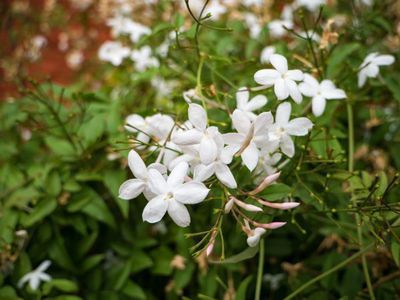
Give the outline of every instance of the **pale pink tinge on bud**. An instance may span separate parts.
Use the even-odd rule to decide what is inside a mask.
[[[268,176],[253,190],[248,193],[250,195],[255,195],[261,192],[268,186],[272,183],[276,181],[279,177],[281,173],[282,172],[278,172]]]
[[[231,197],[227,203],[225,204],[224,211],[225,214],[228,214],[231,210],[234,204],[234,198]]]
[[[268,223],[258,224],[258,226],[266,229],[276,229],[284,226],[285,224],[286,226],[286,222],[270,222],[272,223]]]
[[[212,252],[214,247],[215,240],[213,240],[208,246],[206,250],[206,254],[207,258]]]
[[[294,208],[300,205],[300,203],[296,202],[288,202],[278,203],[274,203],[266,201],[265,201],[258,199],[258,202],[263,205],[273,208],[282,210],[286,210]]]
[[[235,204],[244,209],[247,211],[252,212],[259,212],[263,211],[262,208],[261,208],[257,206],[245,203],[244,202],[237,199],[233,197],[231,198],[234,200]]]

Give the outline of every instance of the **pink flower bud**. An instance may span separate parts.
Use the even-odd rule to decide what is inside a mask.
[[[274,203],[266,201],[265,201],[258,199],[258,202],[263,205],[273,208],[282,210],[286,210],[294,208],[300,205],[300,203],[296,202],[288,202],[278,203]]]
[[[285,223],[287,222],[273,222],[269,223],[262,223],[257,225],[257,226],[267,229],[276,229],[281,227],[287,224]]]
[[[276,181],[279,177],[281,173],[280,172],[276,172],[278,173],[275,173],[266,177],[256,188],[248,193],[250,195],[255,195],[261,192],[268,186],[272,183]]]
[[[244,202],[232,197],[232,199],[234,199],[235,204],[244,209],[247,211],[252,212],[261,212],[262,210],[262,208],[258,207],[257,206],[245,203]]]

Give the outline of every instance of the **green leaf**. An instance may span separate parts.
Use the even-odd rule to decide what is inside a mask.
[[[400,246],[397,241],[393,240],[392,240],[391,244],[391,248],[392,256],[397,266],[400,267]]]
[[[79,291],[78,290],[78,286],[76,282],[70,280],[64,279],[51,279],[53,280],[44,283],[43,288],[43,292],[46,296],[47,295],[51,293],[52,289],[56,289],[60,291],[70,293]]]
[[[249,247],[240,253],[220,261],[209,260],[210,263],[217,264],[227,264],[238,263],[245,260],[252,258],[258,253],[259,247],[255,246],[257,247]]]
[[[132,281],[127,281],[125,285],[122,290],[123,293],[133,299],[146,299],[146,296],[142,288],[137,284]]]
[[[29,215],[24,215],[24,216],[21,221],[24,227],[30,227],[36,223],[42,220],[47,216],[51,214],[57,207],[57,203],[56,199],[52,198],[47,198],[47,199],[40,200],[38,204]]]
[[[263,191],[259,194],[263,197],[270,201],[279,200],[288,196],[292,189],[288,186],[279,182],[268,187]]]
[[[327,78],[334,78],[345,65],[344,62],[347,57],[361,47],[361,45],[357,43],[352,43],[348,44],[340,45],[333,50],[331,55],[328,60],[327,67]]]
[[[75,148],[73,147],[69,141],[51,136],[49,136],[45,138],[45,142],[50,149],[57,155],[62,157],[65,156],[75,156],[76,154]]]
[[[246,295],[247,289],[249,285],[253,278],[253,275],[250,275],[241,282],[238,288],[236,293],[236,297],[235,300],[245,300],[247,299]]]

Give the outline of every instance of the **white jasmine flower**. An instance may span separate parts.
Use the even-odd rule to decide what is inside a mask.
[[[250,171],[253,171],[257,165],[259,158],[259,150],[268,140],[267,136],[268,128],[273,122],[273,118],[271,112],[266,112],[262,113],[255,118],[253,122],[247,117],[246,113],[238,109],[236,109],[231,116],[233,125],[237,132],[238,133],[229,133],[223,134],[224,141],[228,146],[227,152],[234,153],[239,152],[243,162]]]
[[[264,48],[263,48],[262,52],[261,50],[260,61],[261,63],[266,64],[270,63],[270,57],[274,54],[276,53],[276,48],[273,46],[268,46]]]
[[[315,116],[321,116],[324,112],[327,100],[338,99],[342,99],[346,98],[345,92],[341,89],[336,88],[333,82],[329,80],[324,80],[320,83],[312,76],[308,74],[305,74],[303,82],[299,86],[301,93],[306,96],[312,98],[312,111]]]
[[[242,87],[236,92],[236,96],[237,108],[238,109],[246,113],[249,118],[253,121],[256,117],[256,116],[257,115],[252,112],[259,109],[262,107],[267,104],[267,97],[263,95],[258,95],[254,97],[249,101],[250,95],[249,91],[247,87]]]
[[[142,36],[147,35],[151,33],[151,29],[144,25],[139,23],[135,22],[129,18],[120,15],[116,15],[116,16],[107,20],[107,25],[111,27],[111,32],[112,36],[117,37],[120,35],[125,34],[129,35],[132,42],[135,43],[139,41]]]
[[[262,27],[260,23],[260,21],[254,14],[250,13],[245,13],[244,15],[244,19],[248,28],[249,28],[250,36],[250,37],[255,39],[256,38],[258,37],[262,29]]]
[[[295,0],[293,4],[293,6],[297,8],[300,7],[304,7],[308,10],[312,12],[314,12],[318,10],[321,6],[326,5],[326,0]]]
[[[173,81],[168,81],[159,76],[157,76],[151,80],[151,83],[152,87],[156,89],[158,98],[162,98],[168,96],[172,93],[174,89],[177,85],[177,82]]]
[[[109,62],[115,66],[119,66],[125,58],[129,56],[130,52],[130,49],[124,46],[119,42],[115,41],[105,41],[101,46],[99,50],[98,55],[99,59],[105,61]]]
[[[270,62],[275,69],[264,69],[257,71],[254,75],[254,80],[258,83],[265,86],[274,86],[274,90],[276,97],[277,95],[278,100],[282,100],[286,99],[290,96],[296,103],[301,103],[302,99],[302,96],[298,88],[296,81],[301,81],[304,77],[303,72],[297,69],[293,70],[288,70],[288,65],[287,60],[284,56],[277,54],[273,54],[270,58]]]
[[[307,118],[303,117],[293,119],[289,121],[291,112],[291,104],[288,102],[284,102],[278,106],[276,113],[275,122],[269,129],[268,133],[269,141],[275,143],[280,148],[283,153],[290,157],[293,157],[295,151],[294,144],[290,136],[303,136],[307,134],[311,129],[313,127],[313,123]]]
[[[34,270],[24,275],[18,282],[18,287],[21,288],[25,285],[25,283],[29,282],[29,286],[30,286],[32,290],[36,290],[39,286],[42,281],[50,281],[52,277],[48,274],[44,272],[51,265],[51,261],[47,260],[45,260]]]
[[[365,82],[366,82],[367,78],[375,78],[378,76],[379,72],[379,67],[381,66],[385,66],[393,64],[395,60],[394,56],[390,55],[381,55],[377,52],[373,52],[375,53],[370,53],[364,60],[362,64],[360,65],[360,69],[358,75],[358,87],[360,87],[364,86]]]
[[[195,167],[194,172],[194,180],[202,182],[206,180],[215,174],[219,181],[220,181],[226,186],[233,189],[238,187],[234,177],[232,173],[227,165],[231,163],[233,156],[224,146],[224,142],[221,134],[218,133],[214,138],[217,146],[217,155],[216,160],[207,165],[200,164]]]
[[[204,18],[207,14],[211,14],[211,19],[215,20],[219,19],[221,15],[225,14],[227,10],[228,9],[217,0],[213,0],[209,1],[202,15]],[[200,13],[204,6],[205,2],[201,1],[189,1],[189,6],[192,11],[195,15],[197,18],[200,14]]]
[[[264,4],[264,0],[243,0],[242,3],[244,6],[249,7],[254,6],[259,7],[263,5]]]
[[[148,174],[149,180],[149,185],[150,189],[156,196],[148,202],[144,209],[142,216],[144,221],[151,223],[159,222],[167,211],[169,215],[178,226],[185,227],[190,224],[190,216],[188,211],[184,204],[196,204],[202,202],[206,197],[210,190],[202,183],[192,181],[190,182],[184,183],[184,179],[188,171],[188,164],[184,162],[181,162],[172,170],[167,180],[163,176],[160,172],[154,169],[149,170]]]
[[[135,62],[135,66],[138,71],[145,71],[146,69],[159,66],[159,62],[157,58],[153,56],[152,55],[151,47],[149,46],[143,46],[143,47],[137,50],[133,50],[131,53],[130,58]]]
[[[273,20],[268,23],[267,26],[269,30],[270,35],[275,38],[280,38],[287,34],[287,29],[293,29],[293,22],[290,20],[286,20],[276,19],[278,20]]]
[[[217,157],[218,153],[218,148],[216,143],[214,139],[219,133],[218,128],[214,126],[207,127],[207,113],[199,104],[189,103],[188,115],[190,123],[193,125],[193,128],[188,130],[177,132],[172,136],[172,141],[179,146],[195,145],[199,145],[199,155],[202,163],[207,165],[214,161]]]
[[[145,164],[139,154],[135,150],[130,150],[128,157],[128,164],[135,178],[127,180],[123,183],[121,185],[119,189],[119,198],[126,200],[136,199],[142,192],[147,199],[153,199],[154,195],[149,188],[148,184],[149,174],[149,169],[156,169],[163,174],[166,173],[166,167],[160,164],[152,164],[147,168]]]
[[[260,156],[259,165],[256,170],[258,170],[264,172],[268,175],[274,174],[277,170],[276,166],[281,159],[283,154],[279,153],[273,153],[270,148],[273,143],[267,143],[268,146],[263,147],[260,152]]]

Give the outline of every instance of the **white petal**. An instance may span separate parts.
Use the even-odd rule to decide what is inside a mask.
[[[378,76],[379,72],[379,67],[377,65],[373,64],[370,64],[366,67],[365,68],[366,72],[368,76],[369,77],[374,78]]]
[[[278,100],[283,100],[289,97],[289,90],[287,86],[286,87],[286,82],[284,79],[280,78],[276,80],[274,84],[274,92]]]
[[[139,179],[130,179],[121,184],[121,185],[119,189],[119,198],[126,200],[134,199],[135,198],[141,194],[144,190],[146,186],[145,182],[143,180]]]
[[[247,111],[253,111],[259,109],[265,105],[267,104],[267,97],[263,95],[258,95],[254,97],[247,103],[246,108]]]
[[[181,227],[187,227],[190,223],[190,216],[188,211],[186,207],[182,204],[177,201],[173,200],[171,200],[168,206],[168,210],[167,210],[169,215],[176,224]]]
[[[212,138],[208,136],[204,136],[201,141],[199,149],[199,153],[201,162],[207,165],[211,163],[216,159],[218,154],[218,150],[217,146],[215,142]]]
[[[164,199],[164,195],[160,195],[150,200],[145,207],[142,214],[143,221],[146,221],[150,223],[154,223],[158,222],[162,219],[166,212],[168,207],[168,202]]]
[[[296,118],[290,121],[286,127],[285,128],[286,132],[290,135],[297,136],[303,136],[307,134],[309,130],[313,127],[313,124],[308,118],[302,117],[298,118]]]
[[[227,134],[223,134],[222,136],[225,144],[232,145],[241,145],[243,142],[245,136],[244,134],[236,133],[225,133]]]
[[[272,56],[271,54],[270,61],[272,65],[273,65],[276,70],[282,74],[286,73],[288,70],[288,66],[287,59],[283,56],[279,54],[273,54]]]
[[[300,70],[294,69],[296,70],[290,70],[285,73],[285,78],[290,79],[294,81],[302,81],[304,79],[304,75],[302,71]]]
[[[24,275],[18,282],[17,286],[20,288],[22,288],[25,284],[30,279],[31,275],[31,273],[28,273]]]
[[[183,184],[185,176],[186,176],[188,171],[189,165],[185,162],[180,162],[171,172],[167,180],[167,183],[170,188],[173,188],[179,185]]]
[[[367,75],[365,69],[362,69],[358,74],[358,87],[360,88],[365,85],[365,83],[367,79]]]
[[[242,109],[244,109],[246,106],[250,96],[248,89],[245,87],[241,87],[236,93],[237,108]]]
[[[275,122],[278,125],[282,126],[286,125],[289,121],[291,112],[291,104],[288,102],[284,102],[278,106],[276,113]]]
[[[324,98],[329,99],[342,99],[346,98],[346,93],[341,89],[334,88],[336,89],[324,90],[323,90],[321,94]]]
[[[259,151],[254,143],[250,143],[248,147],[242,152],[241,157],[243,161],[243,162],[250,171],[253,171],[257,165],[259,157]]]
[[[146,123],[143,117],[137,114],[133,114],[126,117],[125,122],[128,125],[124,127],[131,132],[135,132],[139,131],[137,129],[143,130],[143,128],[146,124]],[[129,125],[131,126],[128,126]]]
[[[203,136],[203,133],[196,129],[188,129],[190,130],[175,132],[172,138],[172,142],[173,142],[178,145],[192,145],[199,144]]]
[[[238,188],[237,187],[237,184],[233,175],[231,171],[227,165],[220,163],[221,164],[217,164],[215,174],[216,172],[216,177],[226,186],[229,188],[234,189]]]
[[[247,238],[247,243],[250,247],[254,247],[258,245],[261,236],[256,234]]]
[[[254,122],[254,136],[257,136],[263,134],[267,135],[268,128],[273,122],[273,117],[271,113],[272,112],[264,112],[257,116],[257,117]]]
[[[271,85],[281,76],[279,72],[273,69],[264,69],[257,71],[254,75],[254,79],[256,83],[263,85]]]
[[[36,276],[32,275],[32,276],[29,281],[29,284],[32,290],[36,290],[39,286],[40,282],[40,279]]]
[[[280,143],[280,147],[282,152],[289,157],[293,157],[295,152],[294,144],[290,136],[285,134],[286,135],[283,135]]]
[[[289,93],[291,97],[296,103],[300,104],[302,101],[302,95],[299,90],[297,85],[294,81],[290,79],[286,79],[285,82],[286,85],[289,91]]]
[[[319,84],[317,80],[318,79],[315,79],[312,75],[308,74],[304,74],[304,83],[305,83],[311,87],[312,89],[317,90],[318,90],[319,86]]]
[[[147,177],[147,169],[145,164],[140,156],[136,151],[132,150],[131,150],[128,155],[128,163],[131,170],[135,177],[141,179],[145,180]]]
[[[324,111],[326,106],[326,102],[325,98],[319,95],[312,98],[312,110],[313,114],[317,117],[322,115]]]
[[[395,60],[394,56],[390,55],[379,55],[374,59],[374,63],[378,65],[389,65],[393,64]]]
[[[196,181],[202,182],[208,179],[214,174],[215,170],[215,163],[210,163],[212,164],[206,165],[201,164],[196,166],[194,170],[194,178],[192,178]]]
[[[206,127],[207,123],[207,114],[203,107],[197,104],[192,103],[190,104],[189,105],[188,114],[189,120],[193,125],[193,126],[202,131],[204,131]]]
[[[37,267],[35,271],[40,272],[42,272],[48,269],[48,268],[51,264],[51,261],[50,260],[46,260],[44,261]]]
[[[299,89],[302,94],[308,97],[312,97],[316,95],[318,91],[318,90],[313,88],[312,86],[305,82],[303,82],[299,84]]]
[[[51,280],[51,276],[45,273],[38,273],[37,275],[39,279],[39,280],[44,281],[49,281]]]
[[[236,145],[238,146],[228,146],[222,149],[220,155],[219,154],[219,159],[225,164],[230,164],[232,161],[234,154],[238,152],[240,149],[240,145]]]
[[[250,129],[251,127],[251,123],[246,113],[241,110],[236,109],[233,113],[231,119],[232,117],[232,122],[234,127],[238,132],[246,135]]]
[[[173,193],[176,200],[184,204],[195,204],[203,201],[206,197],[209,192],[209,188],[208,190],[205,185],[202,183],[191,181],[192,182],[185,183],[176,189]]]
[[[169,189],[167,184],[164,178],[161,173],[157,170],[153,169],[148,170],[148,175],[149,187],[152,192],[158,195],[160,195],[168,192]]]
[[[167,167],[164,165],[160,163],[153,163],[148,166],[148,169],[155,169],[157,170],[163,175],[167,173]]]

